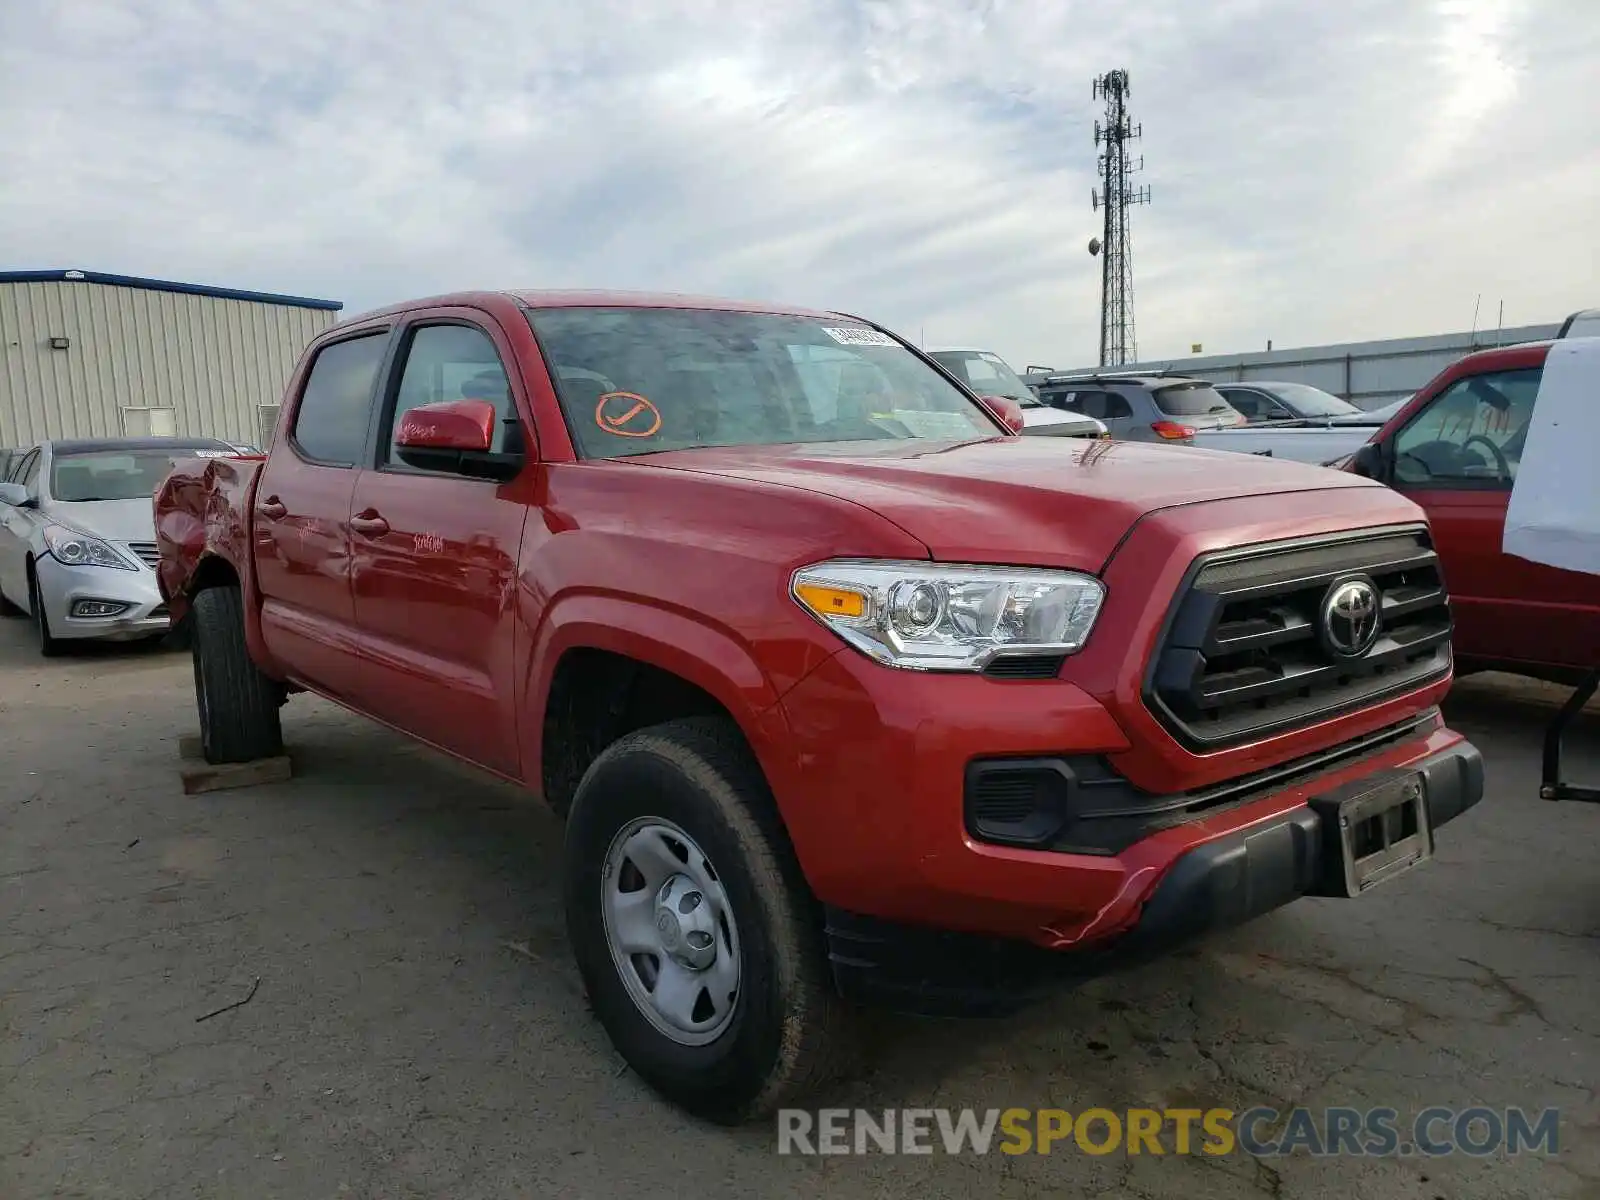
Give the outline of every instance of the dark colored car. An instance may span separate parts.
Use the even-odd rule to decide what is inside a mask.
[[[1301,382],[1252,380],[1245,383],[1216,383],[1217,391],[1252,424],[1276,422],[1309,422],[1382,426],[1382,419],[1331,393]]]

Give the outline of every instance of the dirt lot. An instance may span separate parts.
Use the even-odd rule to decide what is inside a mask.
[[[656,1101],[620,1064],[586,1009],[566,953],[557,896],[559,828],[512,792],[322,703],[299,697],[285,713],[298,776],[292,783],[185,798],[177,778],[177,740],[194,725],[188,658],[164,650],[99,651],[46,662],[30,650],[25,622],[3,621],[0,640],[0,1200],[54,1196],[451,1197],[687,1195],[738,1198],[1032,1196],[1449,1198],[1600,1197],[1600,809],[1537,800],[1537,730],[1550,694],[1489,679],[1462,683],[1451,715],[1486,751],[1491,792],[1481,806],[1442,832],[1438,861],[1359,902],[1305,901],[1166,963],[1092,985],[1010,1022],[959,1025],[886,1020],[876,1059],[828,1102],[844,1106],[1090,1107],[1287,1105],[1560,1107],[1564,1114],[1558,1157],[1322,1160],[1086,1155],[1070,1147],[1048,1156],[779,1158],[773,1129],[704,1129]],[[1600,719],[1578,732],[1590,775],[1600,775]],[[250,1002],[207,1021],[197,1018],[251,993]]]

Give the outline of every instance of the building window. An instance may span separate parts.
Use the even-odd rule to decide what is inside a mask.
[[[129,437],[175,437],[177,432],[175,410],[169,407],[123,407],[122,412],[123,435]]]

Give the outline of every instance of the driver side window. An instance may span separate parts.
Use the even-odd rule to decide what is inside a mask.
[[[1394,477],[1399,486],[1438,487],[1510,488],[1516,475],[1542,371],[1537,368],[1472,375],[1455,382],[1412,419],[1394,438]]]
[[[407,471],[398,458],[395,445],[402,416],[424,404],[467,399],[487,400],[496,408],[498,416],[490,448],[495,453],[521,449],[518,417],[506,373],[492,339],[480,329],[460,324],[420,325],[412,334],[401,379],[386,433],[385,467]]]

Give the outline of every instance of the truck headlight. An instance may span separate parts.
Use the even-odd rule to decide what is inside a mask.
[[[1083,647],[1101,608],[1106,590],[1097,578],[1076,572],[1041,569],[862,560],[835,560],[803,568],[794,574],[790,591],[798,603],[850,644],[880,662],[898,668],[935,671],[981,671],[998,656],[1071,653]]]
[[[138,570],[136,566],[128,561],[102,540],[60,527],[52,526],[44,530],[44,539],[53,557],[63,565],[100,567],[127,570]]]

